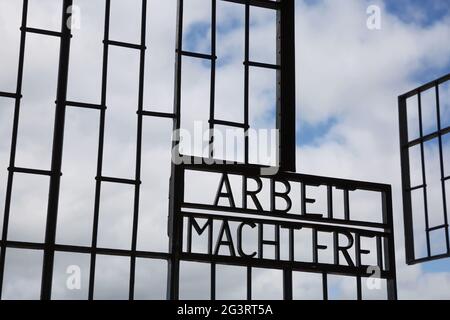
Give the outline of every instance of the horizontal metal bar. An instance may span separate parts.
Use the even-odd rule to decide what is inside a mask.
[[[425,142],[446,134],[450,133],[450,127],[446,127],[446,128],[440,130],[440,131],[429,134],[421,138],[418,138],[409,142],[405,147],[409,148],[419,144],[422,142]]]
[[[425,262],[429,262],[439,260],[445,258],[450,258],[450,253],[443,253],[445,254],[441,254],[427,257],[419,258],[409,261],[406,263],[409,265],[419,264]]]
[[[407,189],[407,191],[412,191],[425,188],[428,186],[426,184],[422,184],[422,185],[415,186]]]
[[[208,214],[193,212],[182,211],[181,214],[186,217],[193,217],[201,219],[206,219],[210,218],[220,220],[225,220],[237,222],[260,223],[267,225],[278,225],[284,227],[292,227],[292,228],[300,226],[307,228],[312,228],[324,231],[331,232],[337,231],[358,233],[362,235],[373,236],[379,236],[386,237],[390,235],[390,232],[384,229],[386,231],[379,231],[364,229],[362,229],[347,227],[351,224],[346,224],[346,226],[341,226],[341,222],[339,225],[321,224],[316,224],[308,222],[297,222],[289,221],[273,220],[261,218],[246,217],[238,216],[229,216],[218,214]],[[296,219],[299,221],[301,219]]]
[[[400,98],[406,99],[418,94],[421,92],[425,91],[435,86],[437,86],[445,82],[450,80],[450,74],[448,74],[440,78],[430,82],[417,88],[410,91],[400,96]]]
[[[155,117],[167,118],[171,118],[172,119],[176,118],[176,115],[172,113],[157,112],[151,111],[137,111],[138,116],[139,115]]]
[[[448,177],[445,177],[441,180],[445,181],[450,180],[450,176],[446,176]]]
[[[293,270],[291,271],[303,272],[324,273],[339,275],[346,275],[368,277],[373,275],[367,273],[367,266],[357,267],[319,263],[292,261],[278,261],[267,259],[261,259],[238,257],[224,256],[196,253],[181,253],[181,260],[195,262],[201,262],[214,263],[224,265],[241,266],[270,269],[283,269],[288,268]],[[395,276],[389,271],[383,270],[376,276],[383,279],[393,278]]]
[[[441,229],[448,228],[448,225],[446,224],[442,224],[444,225],[441,225],[429,228],[426,230],[429,232]]]
[[[20,173],[36,175],[51,176],[52,176],[52,172],[47,170],[32,169],[28,168],[14,167],[9,167],[8,170],[9,171],[16,173]]]
[[[186,51],[181,51],[181,55],[191,57],[202,59],[211,60],[216,60],[217,58],[217,56],[215,56],[208,54],[204,54],[192,52]]]
[[[101,176],[103,177],[96,177],[96,180],[99,180],[103,182],[117,183],[120,184],[137,185],[141,184],[141,181],[138,181],[129,179],[115,178],[111,177],[107,177]]]
[[[25,30],[25,32],[38,34],[45,35],[49,36],[62,37],[62,33],[60,32],[48,30],[40,29],[36,28],[32,28],[26,27]],[[23,29],[24,28],[20,28],[21,32]]]
[[[1,92],[0,90],[0,97],[8,98],[12,98],[14,99],[18,98],[22,98],[22,95],[18,95],[15,93]]]
[[[108,108],[105,106],[95,104],[79,102],[70,101],[66,101],[66,106],[83,108],[101,110],[105,110]]]
[[[113,46],[123,47],[128,48],[140,50],[146,50],[146,46],[141,45],[137,44],[128,43],[124,42],[109,40],[103,42],[107,44]]]
[[[297,214],[285,213],[277,213],[270,211],[261,211],[254,209],[247,209],[223,206],[217,206],[204,204],[188,203],[182,203],[181,207],[186,208],[200,210],[206,210],[218,212],[232,212],[232,213],[271,217],[277,218],[288,219],[299,221],[310,222],[317,222],[349,226],[356,226],[363,227],[376,228],[383,229],[389,232],[389,227],[387,224],[361,221],[348,220],[332,219],[321,217],[301,215]]]
[[[91,254],[108,255],[128,257],[134,256],[140,258],[145,258],[166,260],[170,259],[170,254],[161,252],[140,251],[136,251],[119,249],[103,248],[99,248],[80,246],[58,244],[54,245],[54,250],[61,252],[74,253]],[[6,241],[6,247],[9,248],[19,249],[40,250],[44,250],[46,245],[42,243],[38,243],[15,241]],[[5,245],[0,239],[0,246],[5,246]]]
[[[272,1],[266,0],[221,0],[221,1],[234,3],[241,4],[248,4],[251,6],[278,10],[280,7],[281,3],[279,2]]]
[[[244,62],[244,65],[248,65],[248,66],[261,68],[270,69],[278,70],[281,69],[281,66],[272,64],[264,63],[255,62],[251,61],[247,61],[249,62]]]
[[[228,121],[214,119],[213,121],[209,120],[209,124],[210,123],[217,125],[229,126],[231,127],[242,128],[246,130],[249,129],[250,126],[242,123],[240,123]]]

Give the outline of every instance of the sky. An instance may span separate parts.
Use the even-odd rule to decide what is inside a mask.
[[[450,71],[450,5],[449,1],[383,0],[296,0],[297,172],[392,184],[393,191],[399,299],[450,299],[450,262],[445,260],[413,266],[405,265],[403,234],[397,104],[397,96]],[[67,114],[57,241],[65,244],[90,245],[91,239],[97,155],[99,113],[94,110],[70,109]],[[22,109],[19,127],[17,166],[44,169],[49,169],[59,42],[51,38],[31,34],[27,39]],[[104,162],[104,176],[133,178],[135,168],[137,92],[139,61],[138,53],[128,49],[110,48]],[[170,168],[171,120],[144,118],[142,190],[138,238],[138,250],[167,251],[167,196]],[[176,1],[149,0],[144,105],[150,111],[171,112],[173,105],[174,59]],[[218,2],[216,119],[243,122],[243,11],[241,5]],[[79,28],[73,29],[68,95],[69,100],[100,104],[104,0],[74,0],[81,10]],[[7,239],[22,241],[43,241],[48,183],[45,177],[17,175],[14,184],[10,226]],[[124,249],[130,246],[134,189],[106,183],[102,189],[100,208],[99,246]],[[183,62],[182,95],[182,127],[193,133],[195,120],[205,123],[209,117],[209,63],[186,57]],[[35,298],[39,296],[41,253],[21,250],[7,250],[4,298]],[[0,47],[0,91],[15,92],[21,1],[0,0],[0,41],[9,45]],[[55,265],[54,298],[86,298],[88,278],[89,255],[57,254]],[[255,128],[274,128],[275,75],[273,71],[253,70],[250,75],[250,123]],[[94,297],[110,299],[127,298],[129,259],[99,256]],[[185,0],[184,49],[202,53],[210,53],[209,0]],[[275,41],[274,14],[267,10],[254,10],[251,15],[250,56],[253,61],[275,63]],[[110,39],[134,43],[139,43],[140,1],[112,0]],[[166,265],[164,261],[137,260],[137,298],[164,298]],[[58,31],[60,23],[60,3],[50,0],[30,0],[29,26]],[[0,195],[5,193],[13,105],[11,100],[0,98],[0,133],[5,139],[0,140]],[[209,267],[184,263],[182,267],[182,298],[206,298],[209,285],[205,280]],[[223,298],[245,298],[245,272],[242,268],[220,267],[218,285]],[[280,299],[280,272],[256,270],[255,275],[255,298]],[[320,298],[320,279],[315,275],[294,275],[296,298]],[[337,277],[330,280],[330,296],[337,298],[351,298],[353,294],[351,281]],[[78,265],[82,272],[82,290],[68,291],[65,286],[66,270],[68,265]],[[381,11],[381,30],[369,30],[366,25],[369,5],[377,5]],[[192,187],[192,194],[199,194],[208,181],[199,179]],[[185,144],[185,153],[202,154],[201,147]],[[239,160],[243,158],[242,145],[235,156]],[[0,196],[0,208],[4,206],[4,197]],[[374,298],[382,298],[376,291]]]

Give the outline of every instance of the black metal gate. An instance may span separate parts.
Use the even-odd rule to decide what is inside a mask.
[[[149,111],[144,108],[144,79],[147,44],[147,0],[142,0],[139,43],[120,42],[110,38],[111,0],[105,0],[105,9],[101,98],[100,105],[67,100],[68,77],[71,46],[71,31],[67,22],[71,17],[72,0],[63,0],[60,32],[27,27],[29,0],[24,0],[23,5],[17,88],[14,93],[0,92],[0,96],[15,101],[11,150],[8,172],[0,261],[0,294],[3,284],[7,248],[15,248],[36,250],[43,253],[41,299],[51,299],[55,252],[85,253],[90,255],[88,299],[94,299],[97,255],[129,257],[129,299],[135,299],[136,275],[136,260],[140,258],[168,261],[167,299],[179,299],[180,261],[189,261],[210,264],[210,299],[216,299],[216,265],[238,265],[247,269],[247,299],[252,299],[252,268],[278,269],[283,271],[283,299],[293,299],[293,272],[310,272],[321,274],[323,298],[328,299],[328,278],[329,274],[350,276],[355,279],[357,298],[363,299],[363,278],[373,277],[387,280],[387,298],[396,300],[395,265],[391,187],[386,185],[296,174],[295,87],[295,35],[294,30],[295,0],[211,0],[211,35],[210,52],[193,52],[185,49],[183,42],[183,11],[189,0],[177,0],[177,27],[175,63],[174,111],[170,113]],[[181,128],[181,89],[183,60],[187,56],[210,64],[209,138],[210,146],[208,157],[202,158],[181,155],[176,133],[173,140],[174,156],[183,160],[179,163],[172,162],[169,217],[169,252],[139,251],[137,245],[142,161],[143,117],[172,118],[174,133]],[[85,108],[96,110],[99,115],[99,132],[97,166],[95,181],[95,198],[91,246],[78,246],[58,244],[56,238],[60,184],[63,177],[62,164],[65,116],[67,108]],[[26,38],[31,33],[47,37],[58,37],[60,44],[58,81],[51,166],[49,170],[16,167],[15,157],[22,96],[22,86]],[[139,51],[140,56],[136,143],[135,174],[132,179],[105,176],[103,168],[105,129],[107,109],[107,86],[110,46]],[[248,134],[244,138],[244,163],[218,164],[220,160],[214,160],[214,128],[221,125],[246,131],[251,128],[249,117],[250,72],[254,67],[276,71],[276,128],[278,132],[276,175],[268,176],[261,174],[266,167],[260,164],[252,164],[249,155],[250,144]],[[218,1],[242,6],[245,12],[244,79],[244,121],[240,123],[215,118],[216,68],[216,28],[217,6]],[[41,175],[49,178],[49,194],[44,243],[9,241],[8,229],[15,174]],[[134,188],[134,201],[131,248],[125,250],[98,247],[100,201],[102,186],[106,183],[128,185]],[[273,10],[277,17],[277,62],[273,64],[250,60],[251,11],[255,8]],[[226,193],[219,190],[216,197],[230,199],[230,205],[190,203],[185,200],[185,191],[191,186],[185,183],[187,171],[221,174]],[[232,201],[229,176],[237,176],[242,179],[245,204],[249,195],[254,202],[256,193],[247,189],[249,179],[260,185],[262,178],[270,182],[273,205],[270,209],[259,207],[252,209],[246,206],[238,209]],[[379,219],[367,221],[354,218],[350,207],[352,193],[359,190],[376,193],[380,203]],[[258,253],[248,255],[240,246],[236,255],[230,234],[230,223],[239,223],[237,235],[242,237],[244,227],[252,229],[258,227]],[[308,262],[296,260],[294,250],[295,230],[307,229],[312,231],[313,260]],[[327,191],[327,212],[320,214],[309,214],[306,206],[316,201],[306,196],[307,187],[324,187]],[[277,209],[276,198],[293,204],[288,194],[294,183],[300,184],[302,198],[301,213],[288,215],[288,210]],[[361,247],[361,238],[374,239],[379,273],[374,275],[362,261],[362,256],[370,251]],[[334,259],[331,263],[321,261],[319,253],[327,248],[317,237],[322,233],[333,235]],[[200,235],[208,229],[208,252],[195,254],[192,249],[192,230]],[[288,231],[289,255],[287,259],[280,257],[280,229]],[[339,218],[333,212],[333,201],[337,192],[343,196],[344,216]],[[263,225],[274,226],[275,240],[264,239]],[[221,223],[218,241],[214,250],[213,233],[214,221]],[[265,246],[275,247],[275,258],[267,258],[262,251]],[[222,246],[229,247],[230,255],[219,254]],[[281,183],[287,188],[286,192],[279,191],[276,186]],[[346,246],[340,245],[342,236],[349,240]],[[199,221],[206,218],[206,224],[200,228]],[[354,250],[353,257],[349,254],[350,247]]]
[[[406,260],[408,264],[414,264],[449,257],[450,253],[450,238],[448,219],[448,195],[450,176],[448,172],[449,164],[446,153],[450,128],[444,116],[449,107],[448,96],[443,96],[450,83],[450,75],[447,75],[413,90],[399,97],[400,142],[402,165],[402,179],[406,254]],[[433,167],[433,162],[438,164]]]

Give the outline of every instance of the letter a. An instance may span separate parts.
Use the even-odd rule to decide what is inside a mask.
[[[216,206],[218,206],[220,199],[220,198],[224,197],[228,199],[230,206],[230,207],[235,208],[235,203],[231,188],[231,185],[227,174],[223,174],[222,179],[221,179],[214,204]],[[226,192],[222,192],[224,186],[225,186]]]

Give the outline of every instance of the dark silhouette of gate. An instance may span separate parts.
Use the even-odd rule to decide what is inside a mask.
[[[444,115],[449,108],[448,96],[443,95],[445,88],[450,85],[450,74],[442,77],[399,96],[400,143],[402,166],[402,182],[406,254],[406,263],[413,264],[449,257],[450,253],[450,241],[448,207],[449,202],[448,195],[450,176],[448,172],[449,163],[445,153],[448,148],[447,140],[450,132],[450,126],[446,123]],[[433,161],[438,164],[436,168],[431,168]],[[433,180],[432,174],[438,175]],[[431,237],[434,233],[438,237]],[[424,244],[419,243],[422,238]],[[414,178],[418,174],[419,178]]]
[[[55,252],[85,253],[90,255],[89,288],[88,297],[93,300],[96,271],[96,259],[98,255],[130,257],[129,299],[134,299],[135,291],[136,258],[166,260],[169,266],[168,273],[167,299],[179,299],[180,261],[210,263],[210,299],[216,299],[216,267],[220,264],[246,267],[247,273],[247,298],[252,299],[252,268],[278,269],[283,271],[283,299],[293,299],[293,272],[312,272],[322,275],[323,298],[328,299],[328,274],[350,276],[355,279],[357,298],[363,299],[363,279],[373,277],[387,280],[387,298],[396,299],[396,283],[391,186],[381,184],[296,174],[295,85],[295,1],[291,0],[211,0],[211,35],[210,52],[194,52],[186,50],[183,44],[183,10],[190,0],[177,0],[177,30],[175,60],[175,96],[173,114],[144,110],[144,83],[147,14],[147,0],[142,0],[140,43],[121,42],[110,38],[110,22],[111,0],[105,0],[105,9],[101,104],[92,104],[67,100],[68,74],[71,39],[71,29],[67,23],[71,16],[72,0],[64,0],[60,32],[31,28],[27,26],[28,0],[24,0],[22,17],[17,88],[14,93],[0,92],[0,96],[15,100],[12,141],[7,183],[0,261],[0,293],[4,283],[6,249],[11,248],[31,249],[43,252],[41,299],[51,299]],[[275,206],[269,210],[236,209],[218,205],[187,203],[184,197],[185,190],[190,187],[185,181],[186,171],[213,173],[239,176],[247,183],[247,179],[259,180],[265,167],[259,164],[251,164],[249,158],[249,137],[245,136],[245,162],[229,164],[209,164],[214,157],[214,134],[210,135],[211,148],[206,159],[180,155],[179,144],[175,134],[173,145],[174,155],[184,160],[180,163],[172,163],[169,217],[169,252],[138,251],[137,247],[142,155],[142,129],[144,117],[172,118],[174,131],[181,129],[181,86],[183,60],[186,56],[208,62],[211,67],[209,125],[211,132],[217,125],[250,130],[249,110],[250,70],[256,68],[275,70],[277,74],[276,126],[279,133],[277,149],[277,174],[267,177],[271,182],[273,198],[283,198],[283,194],[276,190],[276,184],[302,183],[303,215],[283,215]],[[85,108],[97,110],[100,116],[92,242],[90,246],[61,245],[56,242],[56,234],[61,178],[63,180],[62,163],[65,116],[67,108]],[[26,37],[31,33],[60,39],[58,80],[51,166],[49,170],[16,167],[15,158],[21,103]],[[109,50],[112,45],[140,52],[139,95],[137,109],[136,175],[132,179],[104,176],[103,171],[105,120],[107,109],[107,83]],[[260,256],[223,255],[212,251],[211,238],[208,253],[203,254],[184,249],[184,222],[188,220],[192,227],[195,218],[221,221],[226,226],[221,229],[222,236],[227,233],[226,225],[233,221],[241,223],[241,232],[244,226],[269,225],[290,230],[288,243],[293,244],[295,229],[311,229],[313,233],[313,260],[309,262],[297,262],[291,249],[288,259],[283,260],[277,253],[274,259],[268,259],[262,253],[262,247],[269,245],[280,248],[279,232],[275,231],[275,241],[264,240],[261,230],[258,246],[261,250]],[[235,3],[245,8],[244,108],[244,123],[239,123],[215,118],[216,36],[216,23],[217,5],[219,1]],[[50,182],[45,234],[45,241],[41,243],[12,241],[7,238],[14,177],[16,173],[46,176]],[[134,186],[134,204],[131,248],[127,250],[98,247],[98,236],[100,197],[103,182]],[[276,65],[250,60],[250,23],[251,9],[259,7],[277,12],[277,58]],[[353,218],[350,209],[350,193],[359,190],[376,192],[381,203],[380,222],[363,221]],[[307,214],[306,205],[315,201],[306,197],[305,186],[326,187],[328,213],[321,215]],[[361,237],[376,239],[377,264],[380,273],[373,275],[360,259],[368,251],[361,248]],[[318,231],[333,234],[335,247],[333,263],[322,263],[317,255],[327,247],[318,243]],[[337,189],[343,193],[345,215],[342,219],[333,215],[333,195]],[[338,240],[343,234],[355,249],[355,263]],[[222,212],[238,212],[240,216],[218,214]],[[218,193],[219,197],[230,197],[229,192]],[[338,258],[343,254],[346,265]],[[200,210],[210,210],[206,214]],[[195,230],[203,229],[197,225]]]

